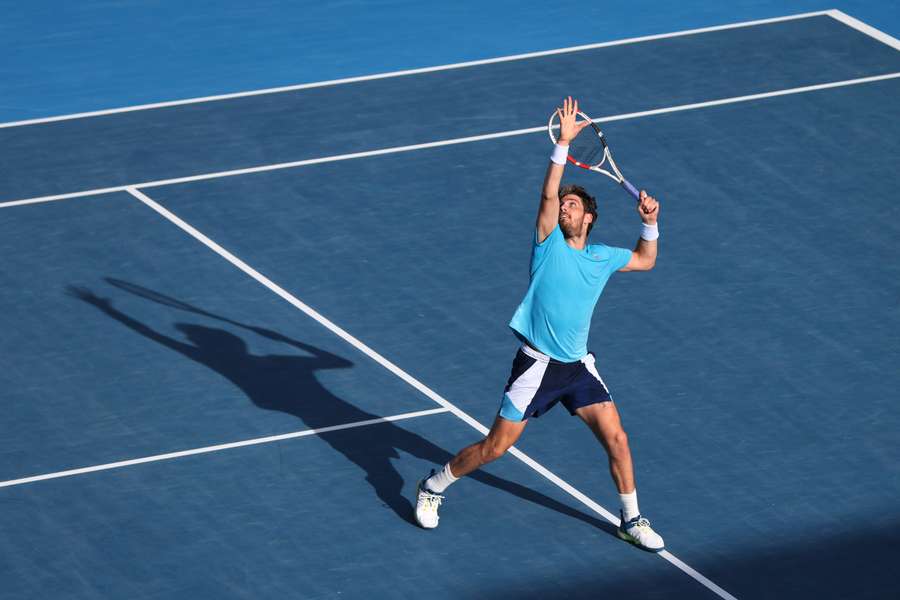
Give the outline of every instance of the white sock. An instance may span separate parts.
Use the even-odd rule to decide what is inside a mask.
[[[636,489],[630,493],[625,494],[619,493],[623,509],[623,517],[625,521],[629,521],[640,515],[638,504]]]
[[[451,472],[449,463],[447,463],[440,472],[436,473],[424,482],[424,486],[431,491],[439,494],[444,492],[449,485],[458,480]]]

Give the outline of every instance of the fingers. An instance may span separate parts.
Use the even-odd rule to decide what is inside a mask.
[[[562,107],[557,108],[557,112],[560,118],[574,118],[577,114],[579,110],[578,100],[569,96],[564,98]]]
[[[655,215],[659,208],[659,203],[655,198],[647,194],[643,189],[640,193],[640,203],[638,207],[638,210],[642,217],[649,217]]]
[[[568,96],[563,99],[562,106],[556,109],[556,113],[558,117],[560,130],[559,137],[557,141],[564,144],[572,140],[586,127],[591,124],[590,119],[585,119],[579,122],[579,102],[571,96]]]

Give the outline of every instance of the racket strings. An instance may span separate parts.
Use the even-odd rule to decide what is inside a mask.
[[[569,143],[568,156],[586,167],[598,167],[607,162],[608,155],[605,144],[601,140],[600,130],[592,124],[579,133],[577,137]],[[548,126],[551,138],[555,143],[558,138],[560,127],[559,116],[557,112],[551,116]],[[578,121],[589,120],[586,114],[578,112]]]
[[[574,159],[580,163],[587,165],[595,166],[601,164],[605,161],[605,149],[599,138],[591,127],[588,127],[579,134],[575,139],[570,142],[568,154]]]

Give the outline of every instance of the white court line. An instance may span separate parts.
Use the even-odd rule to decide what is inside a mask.
[[[377,156],[522,135],[546,131],[546,125],[528,128],[401,146],[281,163],[160,180],[53,195],[1,202],[0,208],[4,208],[118,192],[127,191],[131,188],[149,188],[201,181],[227,177],[293,168],[317,164]],[[595,118],[595,122],[610,122],[751,101],[789,95],[900,78],[900,71],[880,75],[799,87],[727,98]]]
[[[129,193],[252,278],[326,328],[367,356],[484,435],[488,433],[488,428],[365,344],[279,286],[179,217],[137,189],[128,187]],[[514,447],[508,451],[513,455],[617,527],[621,523],[617,517],[518,449]],[[722,598],[728,600],[738,599],[670,553],[664,550],[660,556]]]
[[[153,109],[286,92],[426,73],[521,60],[627,44],[720,31],[827,15],[830,11],[817,11],[772,18],[748,21],[617,40],[557,49],[421,68],[396,71],[377,74],[271,88],[148,104],[40,118],[0,123],[0,128],[7,128],[116,114],[120,113]]]
[[[830,16],[835,19],[897,50],[900,50],[900,40],[857,19],[848,15],[837,9],[833,9],[825,12]]]
[[[269,443],[342,430],[449,412],[446,408],[437,408],[366,420],[344,424],[277,435],[162,454],[69,470],[5,481],[0,481],[0,488],[16,486],[41,481],[72,476],[153,462],[161,461],[236,448]]]

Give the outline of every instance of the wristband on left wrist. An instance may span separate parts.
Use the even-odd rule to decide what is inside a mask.
[[[642,240],[649,241],[653,241],[658,239],[659,235],[658,226],[656,223],[652,224],[642,223],[641,233],[640,236]]]

